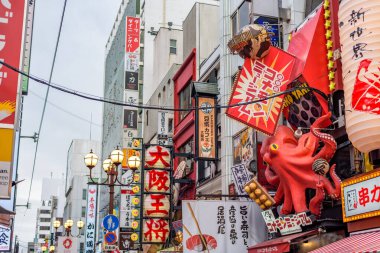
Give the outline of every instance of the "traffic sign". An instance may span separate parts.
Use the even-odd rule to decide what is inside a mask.
[[[117,237],[116,233],[112,232],[108,232],[104,237],[106,243],[110,245],[112,245],[116,243],[117,241]]]
[[[103,222],[103,226],[106,230],[111,231],[112,231],[116,230],[119,226],[119,220],[115,215],[111,215],[111,214],[104,217]]]

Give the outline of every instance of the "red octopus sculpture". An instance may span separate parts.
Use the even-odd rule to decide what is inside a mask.
[[[279,187],[278,188],[274,198],[277,204],[283,203],[281,214],[289,214],[294,211],[297,213],[309,210],[313,214],[319,216],[321,212],[321,205],[325,195],[325,190],[331,198],[336,199],[340,198],[340,186],[341,182],[335,171],[335,164],[329,170],[334,186],[326,177],[316,174],[312,168],[313,163],[318,159],[324,159],[329,162],[336,150],[337,145],[334,139],[331,135],[325,133],[321,133],[319,129],[329,127],[331,112],[315,120],[312,125],[309,133],[302,135],[299,139],[295,138],[293,130],[286,126],[280,126],[274,136],[269,137],[264,141],[260,152],[264,161],[268,164],[265,175],[269,183]],[[308,189],[316,189],[316,194],[307,206],[305,192]],[[321,141],[325,145],[318,151],[317,151]]]

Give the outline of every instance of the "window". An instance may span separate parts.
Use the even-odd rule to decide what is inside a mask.
[[[163,89],[162,94],[163,92],[163,98],[166,99],[166,95],[165,97],[166,93],[166,86],[164,86]]]
[[[45,235],[44,234],[40,234],[39,237],[39,239],[45,239]]]
[[[50,230],[50,226],[40,226],[40,230]]]
[[[169,118],[168,121],[168,132],[171,133],[173,132],[173,118]]]
[[[87,196],[87,191],[88,190],[84,189],[82,191],[82,200],[86,200]]]
[[[232,34],[232,35],[236,35],[242,27],[249,24],[250,23],[249,12],[249,2],[244,1],[240,6],[236,12],[231,16]]]
[[[86,207],[84,206],[82,206],[81,214],[81,218],[82,216],[84,218],[86,215]]]
[[[149,112],[147,109],[146,114],[146,126],[149,126],[149,113],[147,112]]]
[[[186,86],[180,93],[179,95],[180,99],[180,108],[183,109],[187,109],[191,108],[192,104],[191,95],[191,87],[190,82],[192,81],[189,81],[189,82]],[[180,111],[180,120],[184,119],[186,116],[190,111]]]
[[[160,107],[161,103],[161,93],[159,93],[158,96],[158,104]]]
[[[170,54],[176,54],[177,50],[177,41],[172,39],[170,39]]]
[[[50,210],[40,210],[40,213],[43,214],[50,214]]]
[[[40,222],[49,222],[52,220],[49,218],[40,218]]]
[[[178,149],[179,153],[186,153],[190,154],[193,153],[193,140],[192,138],[190,139]],[[185,174],[186,174],[193,169],[193,164],[192,159],[189,159],[185,157],[180,157],[178,158],[179,163],[183,161],[187,162],[186,163],[186,167],[185,171],[186,169]]]

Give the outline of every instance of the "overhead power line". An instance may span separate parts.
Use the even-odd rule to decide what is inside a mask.
[[[48,83],[51,83],[52,78],[54,70],[57,53],[60,39],[64,17],[65,12],[66,8],[67,0],[65,0],[61,16],[60,22],[57,39],[54,52],[51,69],[50,72],[49,79]],[[38,138],[36,143],[34,155],[34,156],[31,179],[28,196],[27,201],[27,203],[29,203],[31,191],[33,183],[35,169],[36,161],[38,150],[39,142],[40,138],[39,138]],[[42,113],[39,126],[38,132],[38,136],[40,137],[41,135],[41,131],[45,114],[48,97],[51,86],[47,86],[47,88],[44,101]]]
[[[133,107],[133,108],[154,110],[179,112],[180,111],[191,111],[205,109],[202,107],[175,108],[168,106],[149,105],[133,104],[120,101],[113,99],[106,98],[93,95],[75,90],[56,84],[47,81],[37,77],[33,76],[22,71],[0,60],[0,64],[2,64],[10,69],[39,83],[43,84],[47,86],[65,93],[80,97],[86,99],[115,105]],[[216,108],[214,109],[237,107],[257,103],[287,94],[297,90],[310,90],[316,92],[326,100],[328,100],[328,96],[320,90],[312,87],[297,86],[286,90],[281,92],[275,93],[271,95],[257,99],[251,100],[246,102],[242,102],[234,104],[224,105],[216,105],[207,108]]]

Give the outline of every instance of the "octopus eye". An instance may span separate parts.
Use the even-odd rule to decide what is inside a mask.
[[[277,144],[274,143],[270,145],[271,152],[272,151],[277,151],[279,147]]]

